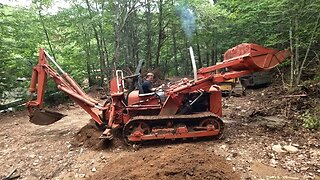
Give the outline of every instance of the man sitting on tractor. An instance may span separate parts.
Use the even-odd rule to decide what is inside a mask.
[[[146,80],[142,83],[141,87],[142,85],[142,91],[144,91],[139,93],[143,94],[150,93],[155,91],[155,88],[153,88],[153,82],[154,74],[152,73],[147,73],[146,78]]]

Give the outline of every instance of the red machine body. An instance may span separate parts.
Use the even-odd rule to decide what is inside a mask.
[[[117,70],[115,77],[110,80],[110,89],[111,101],[103,106],[96,101],[86,95],[74,80],[58,66],[52,58],[40,48],[39,64],[34,68],[29,92],[34,93],[36,89],[36,84],[38,80],[38,93],[37,100],[28,102],[27,105],[32,118],[41,108],[45,86],[46,77],[49,76],[56,82],[58,89],[66,93],[87,112],[89,113],[97,125],[104,128],[101,138],[112,139],[111,129],[123,128],[123,136],[127,142],[138,142],[150,140],[167,139],[179,139],[205,137],[219,137],[223,134],[224,124],[221,119],[222,113],[222,96],[217,83],[233,78],[235,78],[258,71],[262,71],[270,69],[276,66],[292,54],[287,50],[281,51],[264,47],[254,44],[241,44],[229,50],[224,54],[224,60],[221,64],[199,69],[197,80],[190,80],[185,78],[153,93],[145,94],[139,94],[138,90],[127,92],[124,86],[124,81],[129,78],[137,77],[138,75],[124,77],[121,70]],[[62,71],[61,77],[48,63],[47,57]],[[228,68],[227,72],[217,74],[216,69]],[[44,119],[35,121],[39,125],[40,123]]]

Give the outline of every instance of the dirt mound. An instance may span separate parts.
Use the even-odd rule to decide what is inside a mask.
[[[237,99],[245,99],[247,104],[245,104],[240,102],[235,98],[227,102],[233,105],[239,104],[233,108],[242,112],[237,114],[235,110],[231,114],[231,118],[236,119],[246,119],[253,120],[257,117],[264,116],[278,116],[283,117],[290,120],[295,126],[299,124],[298,121],[298,116],[307,110],[312,110],[319,106],[320,102],[320,99],[313,94],[317,94],[318,89],[313,86],[293,88],[289,90],[285,89],[279,84],[273,84],[265,88],[257,89],[251,90],[253,89],[247,89],[247,98],[243,97]]]
[[[103,147],[103,143],[99,138],[102,133],[95,125],[94,122],[90,121],[88,124],[81,128],[75,136],[73,141],[72,144],[76,146],[83,146],[89,148],[91,148],[97,150],[101,149]]]
[[[219,156],[215,155],[213,151],[209,149],[205,150],[201,149],[201,144],[197,143],[198,144],[183,144],[171,146],[145,148],[122,157],[109,164],[104,167],[92,177],[89,179],[214,179],[241,179],[232,169],[232,166],[227,163],[225,159]],[[112,167],[112,171],[110,171],[110,167]]]
[[[92,119],[90,122],[79,130],[77,134],[75,134],[74,139],[71,143],[73,145],[78,147],[81,146],[95,150],[113,150],[118,149],[116,150],[129,148],[125,143],[123,139],[122,138],[122,133],[118,130],[113,132],[114,136],[115,137],[111,140],[113,141],[103,140],[99,139],[99,138],[103,132],[103,131],[97,128],[94,121]]]

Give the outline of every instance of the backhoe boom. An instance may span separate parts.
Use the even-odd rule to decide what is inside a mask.
[[[85,93],[71,76],[62,70],[62,69],[56,62],[45,50],[40,48],[39,53],[39,61],[37,65],[33,68],[32,73],[32,77],[29,90],[31,94],[35,94],[37,91],[37,96],[36,100],[33,100],[26,103],[32,123],[33,122],[36,124],[46,125],[61,119],[60,113],[53,113],[49,111],[45,110],[45,112],[41,111],[43,102],[47,79],[48,77],[52,79],[56,84],[58,89],[64,92],[73,100],[82,107],[85,111],[89,113],[94,120],[99,124],[102,124],[102,121],[100,117],[100,111],[104,110],[103,106],[98,103],[99,102],[90,97]],[[45,122],[46,118],[43,117],[46,112],[51,118],[52,114],[57,115],[57,117],[55,121],[48,117],[48,123]],[[49,65],[48,60],[50,60],[59,70],[63,74],[61,75],[54,69]],[[42,113],[42,115],[38,117],[36,113]],[[42,119],[36,119],[40,117]]]

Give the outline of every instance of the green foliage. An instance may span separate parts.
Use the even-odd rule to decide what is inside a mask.
[[[317,83],[320,83],[320,72],[318,71],[316,71],[316,74],[313,80]]]
[[[307,111],[298,117],[300,118],[298,119],[302,120],[303,124],[303,127],[308,129],[312,129],[316,130],[320,128],[320,121],[319,116],[317,116],[314,114],[312,114],[308,111]]]
[[[16,81],[18,78],[29,77],[30,75],[32,64],[32,59],[37,57],[34,53],[37,48],[39,40],[34,38],[37,33],[37,24],[34,20],[34,16],[30,14],[28,10],[24,9],[15,9],[7,6],[1,5],[0,8],[1,33],[0,34],[0,68],[1,66],[0,73],[1,74],[0,81],[0,95],[2,95],[4,91],[12,91],[12,90],[22,86],[21,82]]]
[[[301,61],[306,55],[307,61],[306,66],[314,64],[320,52],[318,45],[320,41],[320,33],[318,26],[313,34],[320,7],[320,0],[299,0],[295,1],[287,0],[222,0],[213,5],[206,1],[200,0],[144,1],[130,0],[126,1],[122,0],[103,1],[91,0],[72,1],[69,8],[50,14],[47,9],[54,5],[54,0],[35,0],[30,7],[26,8],[9,6],[0,4],[0,93],[22,86],[15,80],[19,77],[25,77],[30,79],[31,67],[37,64],[38,48],[43,47],[52,55],[54,54],[58,63],[81,84],[84,80],[88,79],[91,85],[100,84],[102,75],[108,78],[112,76],[115,67],[129,73],[134,70],[139,60],[145,59],[145,69],[166,69],[162,72],[167,76],[178,75],[191,75],[191,65],[188,47],[193,46],[198,66],[210,66],[223,59],[223,54],[227,49],[244,42],[255,43],[279,49],[287,49],[290,45],[289,29],[293,30],[294,47],[298,47],[299,56],[297,66],[301,65]],[[177,12],[182,5],[191,9],[196,17],[196,30],[192,35],[192,39],[188,39],[182,29],[181,15]],[[310,53],[305,55],[312,35],[314,35],[310,48]],[[53,51],[49,47],[44,29],[46,29]],[[48,92],[55,92],[54,84],[48,86]],[[282,65],[289,68],[289,61]],[[160,19],[160,6],[163,10]],[[45,22],[44,27],[40,22]]]

